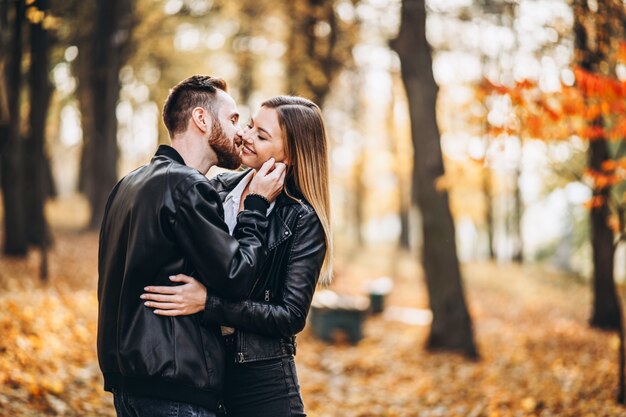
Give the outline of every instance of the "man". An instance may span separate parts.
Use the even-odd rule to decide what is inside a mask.
[[[226,84],[223,80],[206,76],[193,76],[181,82],[171,90],[163,109],[163,120],[169,132],[172,146],[161,145],[150,163],[130,173],[115,186],[108,200],[100,234],[98,297],[99,301],[98,356],[105,383],[105,390],[113,392],[118,417],[188,415],[212,417],[219,408],[223,381],[224,353],[218,325],[210,328],[200,323],[197,315],[174,318],[160,317],[144,306],[140,296],[146,285],[167,285],[169,276],[182,272],[196,277],[214,292],[230,298],[243,298],[248,294],[265,255],[267,221],[266,213],[270,203],[279,194],[284,180],[285,166],[268,160],[253,179],[232,238],[223,219],[223,209],[219,197],[204,175],[212,165],[236,169],[240,164],[238,145],[242,138],[235,101],[226,93]]]

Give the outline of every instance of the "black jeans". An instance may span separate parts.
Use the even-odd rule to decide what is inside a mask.
[[[293,356],[284,358],[242,363],[235,363],[234,356],[234,348],[227,343],[227,354],[225,390],[225,409],[228,417],[306,417],[295,367]]]
[[[216,414],[203,407],[191,404],[157,398],[142,397],[133,395],[123,391],[114,391],[114,402],[116,411],[118,417],[216,417]]]

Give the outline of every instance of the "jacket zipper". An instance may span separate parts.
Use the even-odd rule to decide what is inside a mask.
[[[265,290],[265,295],[264,300],[267,302],[271,301],[270,300],[270,292],[269,290]]]

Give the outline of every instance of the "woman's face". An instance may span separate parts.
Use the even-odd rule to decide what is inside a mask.
[[[255,115],[251,118],[250,122],[244,130],[242,153],[241,155],[243,164],[253,169],[258,170],[269,158],[273,157],[276,162],[281,162],[288,163],[288,159],[285,152],[283,134],[280,128],[277,112],[271,108],[261,107]]]

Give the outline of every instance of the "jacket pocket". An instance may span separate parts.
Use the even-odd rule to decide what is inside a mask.
[[[148,308],[141,306],[132,315],[125,314],[126,319],[120,322],[118,338],[118,359],[122,375],[132,377],[174,376],[176,367],[174,342],[175,336],[172,321],[168,318],[159,317],[151,312]]]
[[[202,352],[201,357],[203,361],[204,367],[208,377],[207,382],[210,387],[211,383],[211,378],[213,371],[213,367],[209,366],[210,362],[210,357],[208,357],[208,353],[205,347],[205,343],[203,339],[203,330],[204,330],[199,322],[199,319],[197,315],[194,315],[193,318],[197,331],[200,336],[199,339]]]
[[[207,384],[209,389],[221,391],[224,378],[225,358],[225,352],[223,344],[220,339],[218,327],[207,327],[201,323],[201,318],[199,314],[195,314],[193,317],[198,330],[197,334],[199,335],[202,351],[201,353],[208,378]]]

